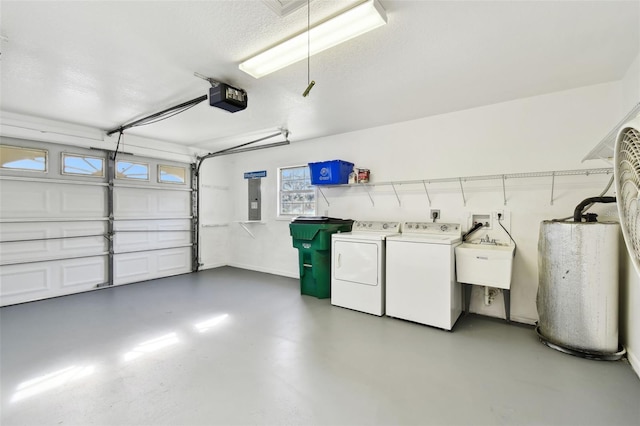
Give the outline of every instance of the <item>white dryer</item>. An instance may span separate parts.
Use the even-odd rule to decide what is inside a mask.
[[[388,236],[398,235],[400,231],[400,223],[394,222],[356,221],[353,225],[351,232],[332,234],[331,303],[334,305],[380,316],[384,315],[385,309],[385,241]]]
[[[461,228],[459,224],[424,222],[404,222],[402,226],[402,234],[387,238],[386,281],[386,315],[436,327],[451,331],[462,310],[462,302],[461,285],[456,281],[455,270],[455,247],[461,243]]]

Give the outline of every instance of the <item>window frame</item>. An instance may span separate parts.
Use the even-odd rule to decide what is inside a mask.
[[[60,171],[61,175],[65,175],[85,177],[103,179],[105,178],[105,157],[100,157],[81,154],[69,152],[61,152]],[[100,160],[102,165],[101,170],[101,174],[99,175],[85,174],[81,173],[67,172],[65,170],[65,157],[72,157],[84,159],[87,158],[91,159]]]
[[[0,147],[4,147],[30,151],[39,151],[44,152],[44,170],[40,170],[23,168],[18,168],[6,167],[0,164],[0,170],[9,171],[19,172],[23,172],[42,173],[47,174],[49,170],[49,150],[44,148],[35,148],[20,146],[11,145],[5,144],[1,144]]]
[[[139,162],[122,159],[116,160],[115,165],[115,179],[132,181],[135,182],[150,182],[151,169],[149,163]],[[145,166],[147,170],[147,175],[146,179],[140,178],[135,178],[123,176],[124,177],[118,177],[118,163],[123,162],[138,165]]]
[[[188,172],[187,167],[168,164],[164,164],[158,163],[157,166],[157,182],[161,184],[180,185],[186,185],[188,180]],[[170,167],[174,168],[181,169],[184,171],[184,178],[183,182],[179,182],[165,181],[161,180],[161,168],[164,167]]]
[[[305,213],[282,213],[282,195],[283,191],[282,186],[282,174],[283,170],[290,169],[307,168],[309,171],[309,184],[311,184],[311,171],[308,164],[298,164],[300,165],[286,166],[277,168],[277,208],[277,218],[281,220],[290,220],[295,217],[305,215]],[[312,215],[317,215],[318,209],[318,190],[316,186],[312,184],[312,189],[300,191],[285,191],[288,192],[296,192],[300,193],[313,192],[314,196],[314,212]]]

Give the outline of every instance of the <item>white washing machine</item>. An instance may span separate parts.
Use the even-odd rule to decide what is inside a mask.
[[[424,222],[404,222],[402,226],[402,234],[387,238],[386,277],[386,315],[436,327],[450,331],[462,312],[462,302],[461,285],[456,281],[455,270],[455,247],[461,243],[461,228],[459,224]]]
[[[381,316],[385,314],[385,241],[387,237],[400,234],[400,223],[393,222],[356,221],[353,225],[351,233],[332,233],[331,301],[333,305]]]

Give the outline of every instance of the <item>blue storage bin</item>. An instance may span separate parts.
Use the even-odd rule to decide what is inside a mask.
[[[326,185],[347,184],[350,174],[353,170],[354,164],[352,163],[340,160],[332,160],[323,162],[309,163],[311,174],[311,183],[314,185]]]

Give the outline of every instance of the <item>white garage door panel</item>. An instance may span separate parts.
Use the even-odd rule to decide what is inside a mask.
[[[115,235],[114,240],[114,252],[119,253],[131,251],[146,250],[157,248],[168,248],[187,245],[191,243],[190,220],[186,219],[172,219],[174,220],[126,221],[119,221],[114,224]]]
[[[14,223],[4,223],[0,225],[0,235],[3,242],[9,241],[48,238],[54,238],[87,235],[104,235],[107,231],[107,225],[106,221],[80,221],[78,222],[46,222]]]
[[[4,306],[12,304],[69,294],[92,289],[106,282],[107,256],[100,256],[77,259],[71,259],[49,262],[43,262],[4,266],[0,267],[0,305]]]
[[[105,283],[106,279],[106,270],[107,264],[105,255],[101,257],[77,259],[67,260],[61,268],[62,276],[62,288],[93,285],[94,286]]]
[[[105,213],[106,188],[92,185],[76,185],[16,181],[3,183],[0,195],[1,213],[3,219],[46,218],[97,218],[104,217]]]
[[[167,219],[165,220],[142,221],[130,220],[120,220],[114,223],[114,231],[138,231],[142,230],[146,231],[159,230],[177,230],[190,231],[191,227],[191,221],[188,219]]]
[[[187,191],[168,191],[153,190],[142,188],[128,188],[116,187],[114,193],[114,214],[116,218],[121,219],[141,217],[150,218],[160,218],[187,217],[191,216],[190,199],[191,201],[191,192]]]
[[[86,237],[69,239],[69,240],[56,239],[41,241],[10,242],[0,243],[0,257],[2,264],[24,261],[40,260],[47,259],[58,259],[77,256],[104,255],[108,250],[108,245],[106,239],[101,236],[96,237]]]
[[[140,253],[116,254],[114,257],[114,284],[124,284],[167,276],[191,272],[191,247],[152,251]]]
[[[177,232],[137,232],[117,233],[114,238],[114,252],[119,253],[144,250],[150,250],[160,248],[169,248],[188,245],[191,243],[191,235],[189,231],[181,231]]]
[[[17,265],[0,267],[0,296],[3,300],[6,297],[47,290],[50,282],[50,268],[44,263],[35,267],[26,265]]]
[[[158,256],[159,264],[158,271],[162,273],[162,275],[171,275],[189,272],[191,268],[191,249],[189,248],[175,249],[163,252],[162,251],[158,252]]]

